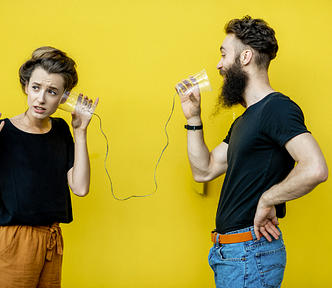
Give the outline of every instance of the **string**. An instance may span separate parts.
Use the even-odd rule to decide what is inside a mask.
[[[112,181],[107,168],[106,162],[108,157],[109,149],[108,139],[102,129],[102,121],[100,116],[95,113],[92,114],[96,116],[99,118],[100,124],[100,129],[106,141],[106,153],[104,161],[104,166],[105,170],[110,182],[111,193],[112,193],[113,198],[119,201],[123,201],[128,200],[132,198],[140,198],[147,197],[152,195],[157,191],[158,187],[156,175],[157,169],[164,152],[168,146],[169,144],[169,137],[167,131],[167,126],[173,114],[175,105],[175,98],[177,94],[176,92],[173,98],[173,102],[171,112],[169,117],[165,125],[164,130],[166,135],[167,141],[166,145],[163,148],[155,167],[154,171],[154,175],[155,189],[152,193],[144,195],[134,195],[124,198],[117,198],[114,193]]]

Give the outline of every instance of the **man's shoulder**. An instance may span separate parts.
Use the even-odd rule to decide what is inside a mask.
[[[267,96],[266,99],[264,107],[268,109],[268,110],[272,109],[273,110],[277,110],[290,108],[290,109],[294,108],[299,109],[301,110],[298,104],[289,97],[279,92],[274,92]]]
[[[288,102],[289,101],[293,102],[295,101],[291,100],[289,96],[287,96],[284,94],[280,92],[274,92],[266,96],[266,103],[275,102],[286,102],[284,101]]]

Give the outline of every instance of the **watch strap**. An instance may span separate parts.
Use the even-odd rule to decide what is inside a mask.
[[[203,129],[203,125],[195,126],[188,125],[184,125],[184,127],[185,129],[194,131],[197,130],[202,130]]]

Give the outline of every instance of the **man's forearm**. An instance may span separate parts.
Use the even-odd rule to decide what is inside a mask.
[[[261,196],[260,203],[266,207],[275,205],[296,199],[301,197],[309,193],[319,184],[326,181],[328,172],[327,167],[325,163],[321,163],[312,167],[309,165],[298,163],[294,168],[284,180],[278,184],[274,185]]]
[[[203,130],[188,130],[187,135],[187,143],[188,155],[191,168],[195,181],[200,182],[206,182],[211,180],[225,173],[227,168],[227,150],[228,146],[226,143],[222,143],[210,152],[206,144],[205,145]],[[188,121],[188,125],[195,126],[203,125],[200,118],[193,121]]]
[[[204,141],[203,130],[198,130],[194,131],[188,130],[187,135],[187,142],[188,156],[192,172],[194,179],[198,182],[204,182],[203,179],[208,173],[210,158],[210,153]]]

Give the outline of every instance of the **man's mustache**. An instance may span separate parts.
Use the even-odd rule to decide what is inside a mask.
[[[219,69],[219,73],[221,76],[225,76],[226,75],[226,71],[225,70]]]

